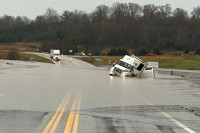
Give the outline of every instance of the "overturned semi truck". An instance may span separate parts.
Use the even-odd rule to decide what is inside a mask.
[[[146,63],[139,58],[133,55],[131,56],[125,55],[124,57],[114,64],[114,65],[110,70],[110,75],[115,76],[124,76],[137,77],[141,76],[139,77],[154,77],[155,75],[154,68],[152,67],[147,67],[147,63]]]

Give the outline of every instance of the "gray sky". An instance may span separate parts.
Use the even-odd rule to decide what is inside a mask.
[[[26,16],[31,19],[35,19],[36,16],[44,14],[47,8],[52,8],[56,10],[59,14],[61,14],[66,10],[72,11],[76,9],[79,10],[83,10],[87,12],[91,12],[92,11],[99,5],[104,4],[108,6],[112,6],[112,4],[116,2],[127,3],[136,3],[142,6],[142,5],[151,4],[160,5],[164,5],[168,3],[171,5],[172,9],[178,8],[178,7],[188,11],[189,14],[192,11],[194,7],[196,7],[200,5],[200,0],[0,0],[0,17],[6,14],[12,16]]]

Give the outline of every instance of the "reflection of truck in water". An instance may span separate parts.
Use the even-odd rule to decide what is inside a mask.
[[[50,58],[55,61],[60,61],[60,57],[61,59],[60,54],[60,50],[51,49],[50,52]]]
[[[110,71],[110,75],[117,76],[131,76],[135,77],[142,76],[154,76],[154,70],[151,66],[151,68],[147,68],[147,64],[143,61],[137,57],[133,55],[131,56],[126,55],[122,58],[124,59],[121,59],[112,67]]]

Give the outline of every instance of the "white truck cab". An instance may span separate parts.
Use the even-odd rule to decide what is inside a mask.
[[[133,55],[131,56],[126,55],[121,59],[112,67],[110,71],[110,75],[117,76],[130,76],[137,77],[141,75],[145,75],[145,73],[150,73],[146,71],[150,71],[152,72],[149,72],[153,74],[153,68],[148,68],[148,70],[147,69],[147,64],[143,61],[137,57]]]
[[[60,61],[61,57],[60,56],[60,50],[51,49],[50,52],[50,58],[55,61]]]

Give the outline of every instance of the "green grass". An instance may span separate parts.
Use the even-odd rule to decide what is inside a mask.
[[[189,58],[181,59],[165,59],[159,62],[160,63],[160,67],[163,68],[167,68],[180,69],[195,70],[200,70],[200,58],[196,57],[187,57]]]
[[[32,54],[23,53],[19,53],[19,60],[28,61],[32,61],[41,62],[54,64],[53,63],[52,61],[40,56]]]
[[[200,70],[200,57],[192,56],[159,56],[155,57],[145,56],[139,56],[139,58],[146,62],[149,61],[155,62],[159,62],[159,67],[161,68],[178,69],[195,70]],[[109,60],[111,61],[111,65],[117,60],[121,59],[123,57],[121,56],[94,56],[90,57],[76,57],[76,58],[90,63],[96,66],[110,65],[109,64]],[[99,58],[103,60],[101,61],[96,61],[96,58]]]
[[[112,65],[113,63],[123,57],[121,56],[89,56],[91,57],[84,56],[86,57],[82,56],[84,57],[75,57],[75,58],[85,61],[94,65],[97,66],[109,65],[109,59],[111,63]],[[101,59],[103,60],[101,61],[96,61],[96,58]]]

